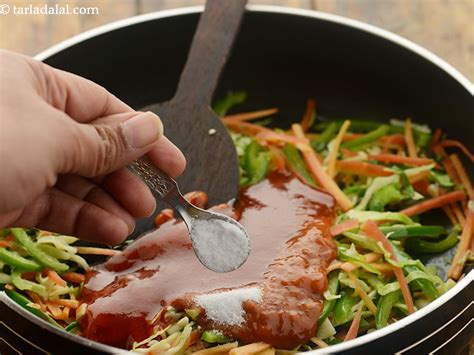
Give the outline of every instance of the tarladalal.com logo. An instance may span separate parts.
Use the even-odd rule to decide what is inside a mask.
[[[57,4],[51,5],[46,4],[38,6],[31,5],[23,5],[23,6],[4,4],[0,4],[0,15],[12,14],[17,15],[99,15],[99,8],[97,7],[75,6],[71,6],[68,4],[61,5]]]
[[[10,11],[10,6],[7,4],[1,4],[0,7],[0,14],[8,14]]]

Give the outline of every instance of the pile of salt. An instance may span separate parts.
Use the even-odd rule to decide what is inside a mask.
[[[259,287],[248,287],[208,294],[199,295],[195,296],[196,303],[205,310],[207,318],[219,324],[238,326],[244,322],[244,315],[243,302],[251,300],[257,302],[261,302],[262,294]]]

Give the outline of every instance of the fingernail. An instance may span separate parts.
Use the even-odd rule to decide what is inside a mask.
[[[159,139],[163,132],[163,126],[159,117],[152,112],[148,111],[149,112],[144,112],[123,123],[123,132],[128,143],[131,147],[139,149],[143,148],[154,143]]]

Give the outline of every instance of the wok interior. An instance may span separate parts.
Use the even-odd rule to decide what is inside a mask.
[[[427,123],[433,128],[440,127],[451,136],[463,141],[472,150],[474,142],[472,95],[446,72],[419,55],[397,44],[370,33],[341,24],[303,16],[264,12],[247,12],[231,57],[225,69],[215,96],[219,98],[230,90],[246,90],[249,94],[247,102],[238,109],[247,110],[275,107],[280,109],[276,125],[283,127],[301,118],[306,98],[316,98],[318,115],[324,118],[360,118],[384,121],[394,117],[403,118],[409,116],[416,122]],[[45,60],[53,66],[79,74],[97,82],[137,109],[150,104],[167,100],[173,96],[198,19],[198,12],[139,23],[91,38]],[[152,218],[139,222],[135,236],[152,228]]]
[[[392,117],[412,117],[415,121],[428,123],[433,127],[439,127],[473,147],[474,132],[468,129],[473,116],[472,96],[451,76],[429,61],[401,46],[364,31],[328,21],[302,16],[263,12],[247,12],[240,33],[216,94],[218,98],[230,89],[249,91],[249,100],[242,109],[253,109],[275,105],[281,109],[280,118],[289,122],[300,119],[306,98],[313,97],[317,100],[319,113],[326,117],[350,117],[386,120]],[[47,59],[47,63],[82,75],[99,83],[136,108],[171,98],[176,87],[199,15],[195,13],[142,22],[110,32],[78,44]]]

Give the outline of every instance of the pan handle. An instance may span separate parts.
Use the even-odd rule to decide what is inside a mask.
[[[185,100],[194,104],[201,103],[210,105],[211,100],[221,72],[226,62],[239,28],[244,13],[247,0],[208,0],[204,12],[201,14],[184,69],[181,75],[175,97],[179,101]]]

